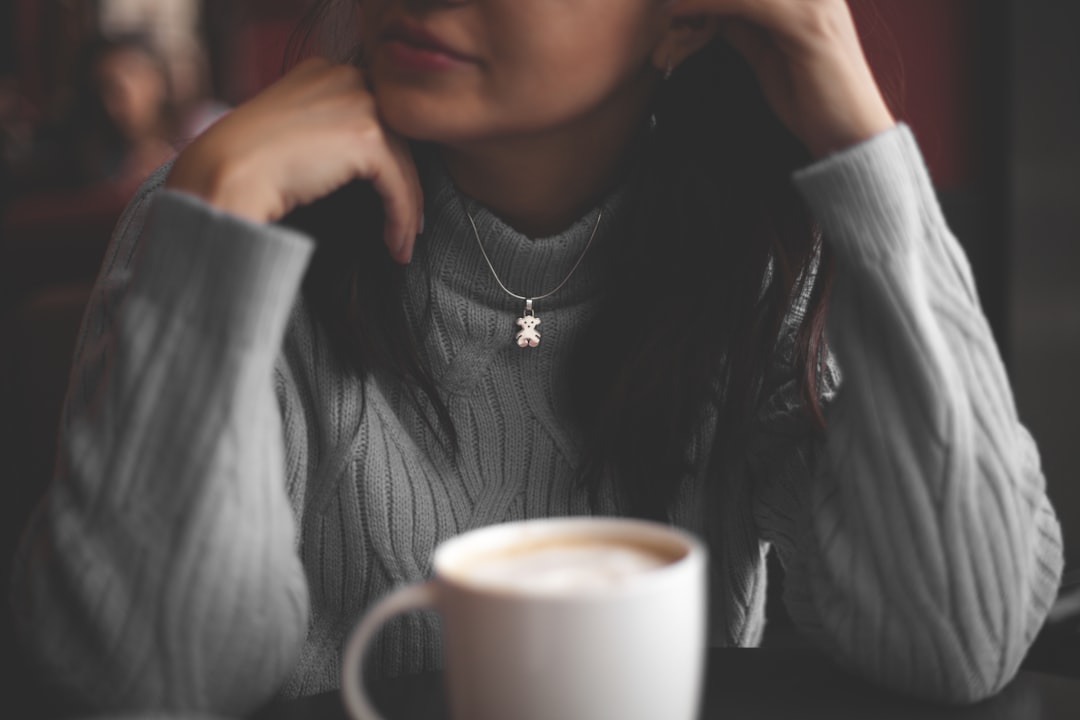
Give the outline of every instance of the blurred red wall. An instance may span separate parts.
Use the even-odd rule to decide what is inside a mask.
[[[981,40],[978,35],[979,3],[975,0],[852,0],[851,5],[862,35],[867,55],[898,116],[912,126],[939,189],[952,189],[969,184],[978,173],[979,160],[975,132],[979,120],[978,75]]]

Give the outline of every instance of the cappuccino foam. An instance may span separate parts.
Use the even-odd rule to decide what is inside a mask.
[[[562,542],[537,544],[512,548],[467,562],[458,574],[469,583],[489,588],[532,594],[561,594],[612,589],[632,582],[644,574],[670,564],[677,558],[670,554],[628,543],[608,542]]]

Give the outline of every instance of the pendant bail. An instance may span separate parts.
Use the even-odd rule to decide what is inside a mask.
[[[524,311],[525,316],[534,316],[533,303],[533,299],[526,299],[525,312]]]

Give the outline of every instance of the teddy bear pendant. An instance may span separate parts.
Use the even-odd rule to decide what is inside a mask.
[[[527,299],[525,310],[523,316],[517,319],[516,324],[521,328],[516,335],[516,342],[519,347],[536,347],[539,345],[541,334],[535,329],[542,321],[535,316],[533,309],[533,299]]]

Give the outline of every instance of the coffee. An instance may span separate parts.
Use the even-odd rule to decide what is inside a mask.
[[[350,636],[342,661],[342,695],[351,720],[378,719],[364,688],[364,652],[380,628],[393,615],[430,607],[442,617],[447,698],[451,717],[460,720],[655,720],[694,720],[699,714],[706,634],[706,548],[692,535],[659,523],[616,518],[577,517],[528,520],[479,528],[440,543],[433,556],[434,578],[398,589],[371,608]]]
[[[571,594],[618,588],[637,581],[645,574],[675,562],[683,554],[675,550],[643,543],[615,539],[554,537],[546,540],[535,539],[525,543],[503,547],[496,551],[478,554],[460,563],[452,573],[469,585],[491,589],[530,594]]]

